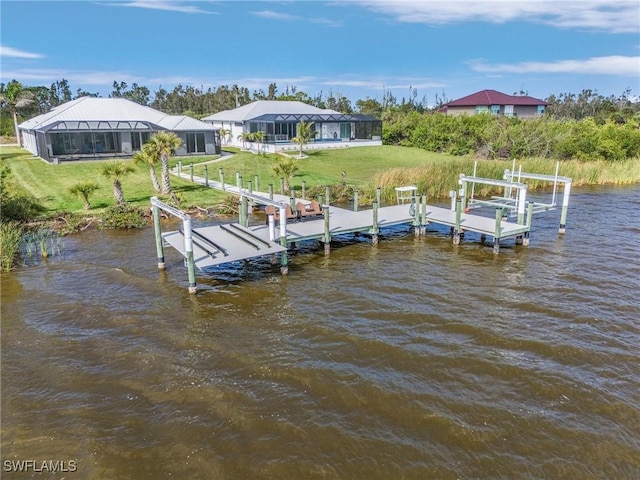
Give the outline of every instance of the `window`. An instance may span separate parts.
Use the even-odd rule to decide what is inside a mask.
[[[205,137],[204,133],[186,133],[186,144],[187,153],[206,153],[205,144]]]
[[[475,112],[476,114],[483,113],[488,113],[489,110],[487,106],[485,105],[475,106]]]
[[[148,143],[150,136],[150,132],[131,132],[132,151],[137,151],[141,150],[143,144]]]
[[[499,115],[500,113],[500,105],[492,105],[491,108],[491,113],[494,115]]]
[[[537,115],[543,115],[545,112],[545,106],[543,105],[538,105],[537,108]]]

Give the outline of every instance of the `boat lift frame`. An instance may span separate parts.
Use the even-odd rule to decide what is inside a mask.
[[[566,230],[566,220],[572,183],[572,179],[568,177],[558,175],[560,162],[556,163],[555,175],[542,174],[526,172],[522,172],[522,165],[516,173],[515,171],[515,159],[511,170],[507,169],[504,172],[503,179],[515,185],[521,183],[522,179],[539,180],[553,183],[553,191],[551,203],[533,202],[534,208],[533,212],[536,213],[557,208],[557,199],[558,185],[563,183],[563,188],[562,209],[559,230],[559,234],[564,234]],[[520,216],[519,209],[520,200],[519,197],[521,190],[517,189],[516,198],[512,198],[512,188],[507,186],[503,197],[492,196],[490,200],[478,200],[474,198],[474,185],[473,183],[469,203],[470,209],[475,205],[485,205],[504,208],[507,211],[513,211],[517,209]],[[474,178],[477,170],[477,160],[474,165]]]

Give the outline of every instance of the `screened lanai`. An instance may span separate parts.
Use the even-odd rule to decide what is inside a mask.
[[[312,130],[316,132],[315,136],[310,142],[352,141],[365,140],[380,140],[382,132],[382,122],[376,118],[365,115],[357,115],[336,113],[328,114],[280,114],[275,113],[261,115],[246,122],[245,131],[250,133],[265,132],[264,142],[268,144],[289,143],[291,139],[297,136],[297,130],[299,122],[312,123]]]

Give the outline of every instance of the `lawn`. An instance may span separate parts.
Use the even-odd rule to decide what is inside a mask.
[[[79,213],[83,211],[83,200],[69,193],[69,188],[79,182],[93,179],[101,187],[90,196],[92,211],[98,212],[114,204],[111,181],[101,175],[101,169],[108,160],[99,160],[64,162],[57,165],[47,163],[18,147],[0,146],[0,158],[6,159],[18,184],[40,201],[48,213],[64,211]],[[444,161],[453,158],[412,148],[384,146],[308,152],[309,157],[299,160],[300,169],[291,184],[298,187],[304,179],[309,187],[329,185],[343,181],[342,172],[346,172],[346,182],[355,185],[367,185],[374,175],[395,167],[417,167],[433,161]],[[281,157],[277,155],[261,155],[230,148],[226,157],[193,157],[171,158],[170,166],[182,163],[183,178],[171,175],[172,187],[181,199],[183,208],[196,205],[203,207],[219,203],[225,197],[223,193],[189,182],[190,164],[194,163],[194,175],[204,176],[203,162],[207,162],[209,178],[218,180],[218,169],[223,168],[226,183],[235,184],[236,170],[242,175],[245,181],[252,180],[258,174],[260,190],[266,191],[268,183],[273,183],[275,189],[279,190],[280,180],[272,173],[272,167]],[[136,170],[121,181],[125,198],[130,204],[145,206],[149,204],[149,199],[154,194],[147,167],[134,166]],[[132,160],[124,161],[133,165]]]
[[[394,186],[417,184],[419,192],[426,193],[429,198],[447,198],[449,190],[457,188],[458,174],[472,175],[475,161],[472,157],[456,157],[407,147],[383,146],[378,147],[363,147],[307,152],[308,157],[298,160],[300,168],[290,184],[299,191],[303,179],[309,188],[325,186],[345,182],[369,194],[377,187],[382,187],[384,201],[395,201]],[[6,159],[18,184],[39,200],[49,213],[65,211],[79,213],[83,212],[83,201],[69,193],[69,188],[76,183],[87,180],[95,180],[101,187],[90,197],[93,213],[115,204],[111,181],[101,175],[101,169],[108,160],[64,162],[58,165],[49,164],[16,147],[0,146],[0,158]],[[192,162],[195,176],[205,176],[203,163],[207,163],[209,179],[218,180],[219,168],[224,170],[226,183],[235,184],[236,172],[243,176],[244,184],[258,176],[260,191],[266,191],[270,182],[278,192],[281,180],[272,172],[272,166],[283,157],[273,154],[259,154],[228,148],[220,159],[214,156],[171,158],[171,166],[182,163],[183,177],[171,176],[172,185],[181,200],[181,208],[186,209],[193,206],[210,207],[223,201],[225,194],[189,181]],[[640,182],[640,171],[638,158],[614,163],[569,161],[562,162],[559,174],[573,178],[574,186],[598,184],[619,184]],[[136,171],[123,179],[122,184],[125,199],[133,205],[148,206],[150,197],[154,195],[147,167],[136,167]],[[502,160],[485,160],[478,163],[478,177],[501,178],[504,169],[511,168],[511,162]],[[524,171],[552,174],[555,169],[555,159],[526,159],[518,162]],[[490,195],[495,193],[489,190],[475,192],[479,195]],[[531,182],[530,189],[544,186]]]

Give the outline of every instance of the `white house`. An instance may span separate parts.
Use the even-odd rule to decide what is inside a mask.
[[[211,155],[220,153],[220,144],[219,131],[212,125],[185,115],[170,115],[122,98],[108,98],[82,97],[55,107],[49,112],[30,119],[20,124],[18,128],[22,138],[24,148],[47,161],[71,160],[131,156],[136,151],[140,150],[154,132],[163,131],[173,131],[183,140],[183,145],[176,151],[176,155]]]
[[[221,111],[201,119],[217,128],[230,132],[222,140],[223,144],[246,148],[260,148],[269,152],[300,148],[290,140],[297,136],[297,125],[302,121],[312,124],[317,135],[304,149],[381,145],[382,121],[366,115],[343,114],[334,110],[322,109],[297,101],[259,100],[232,110]],[[243,138],[246,134],[264,132],[264,138],[258,146],[256,142],[247,143]]]

